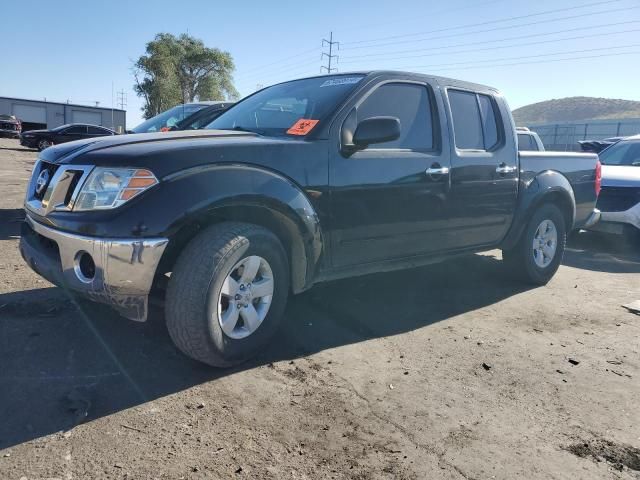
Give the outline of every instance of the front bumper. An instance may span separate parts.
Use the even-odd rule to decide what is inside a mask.
[[[0,129],[0,137],[5,138],[19,138],[20,134],[20,132],[16,130],[4,129]]]
[[[640,229],[640,202],[632,207],[625,211],[617,212],[609,212],[603,211],[601,214],[601,221],[591,229],[611,233],[623,233],[625,224]]]
[[[167,238],[136,238],[126,239],[96,238],[67,233],[40,224],[27,215],[21,234],[20,249],[22,256],[35,272],[57,285],[88,297],[93,300],[110,305],[126,318],[138,321],[145,321],[148,313],[148,297],[158,265],[168,242]],[[90,255],[95,265],[93,278],[85,277],[80,266],[80,259],[83,254]]]
[[[25,138],[24,136],[20,136],[20,144],[28,148],[35,148],[38,141],[34,138]]]

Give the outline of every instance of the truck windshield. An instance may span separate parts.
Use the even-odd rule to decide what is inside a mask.
[[[599,157],[602,164],[609,165],[640,166],[640,141],[634,140],[636,141],[621,141],[612,145],[599,153]]]
[[[275,136],[284,136],[295,126],[302,126],[296,134],[303,135],[309,132],[318,121],[322,121],[332,114],[335,110],[362,79],[365,75],[333,75],[292,81],[269,87],[251,96],[240,102],[209,124],[206,128],[211,129],[253,131],[262,135]],[[311,120],[307,124],[300,120]]]

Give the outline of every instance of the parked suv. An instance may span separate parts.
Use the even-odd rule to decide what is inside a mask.
[[[162,291],[169,334],[180,350],[195,359],[216,366],[230,366],[255,355],[276,332],[289,297],[327,280],[424,265],[462,254],[501,248],[510,273],[537,286],[549,281],[561,263],[568,231],[592,225],[600,218],[595,206],[599,185],[598,155],[574,153],[517,152],[516,134],[508,105],[497,90],[477,84],[419,74],[395,72],[369,72],[312,77],[278,84],[245,98],[202,130],[121,136],[76,142],[43,150],[34,168],[25,203],[27,214],[19,247],[26,262],[45,278],[94,300],[108,303],[129,319],[146,320],[149,292]]]

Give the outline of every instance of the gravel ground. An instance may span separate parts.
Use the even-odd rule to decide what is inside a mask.
[[[503,272],[498,251],[415,270],[374,275],[320,285],[291,301],[279,337],[256,361],[231,370],[214,370],[184,358],[171,344],[159,309],[144,325],[128,321],[101,306],[75,302],[24,266],[17,249],[23,193],[36,153],[20,147],[16,140],[0,140],[0,189],[4,199],[0,215],[0,479],[193,479],[218,478],[299,479],[504,479],[585,479],[640,478],[640,318],[620,306],[640,298],[640,247],[584,233],[573,238],[563,266],[550,284],[538,289],[512,283]]]

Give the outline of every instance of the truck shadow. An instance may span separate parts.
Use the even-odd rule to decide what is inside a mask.
[[[564,257],[563,264],[571,267],[600,272],[615,273],[640,273],[640,243],[636,240],[618,235],[611,235],[594,232],[580,232],[574,234],[570,237]]]
[[[499,260],[489,255],[477,255],[415,270],[373,275],[323,284],[290,300],[281,329],[273,342],[257,359],[233,369],[222,370],[210,368],[189,359],[176,350],[167,334],[161,312],[155,312],[148,323],[129,322],[100,305],[72,302],[63,290],[54,287],[0,295],[0,392],[0,450],[53,433],[70,429],[80,421],[89,421],[249,369],[257,368],[278,361],[294,359],[317,352],[374,338],[396,335],[426,327],[460,314],[478,309],[525,291],[528,287],[513,282],[504,274]]]
[[[21,224],[25,217],[24,209],[19,208],[17,209],[0,209],[0,240],[5,240],[18,237],[20,234]]]

